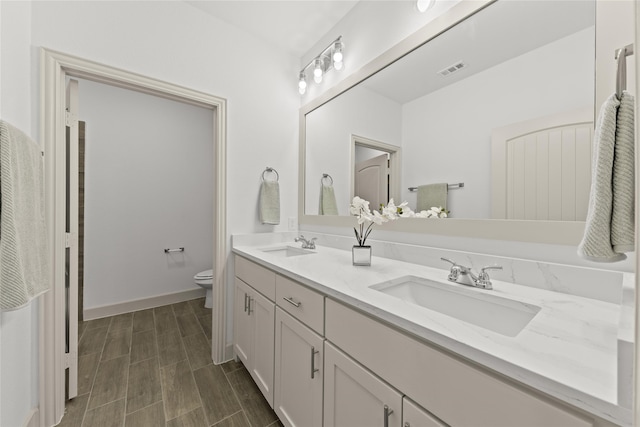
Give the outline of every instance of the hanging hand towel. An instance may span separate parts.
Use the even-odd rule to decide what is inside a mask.
[[[48,290],[48,269],[47,236],[45,221],[43,159],[40,146],[21,131],[4,121],[0,121],[0,308],[4,310],[17,309],[29,303],[32,299]]]
[[[417,192],[417,204],[416,211],[418,212],[431,209],[433,207],[441,207],[446,210],[447,206],[448,184],[446,183],[438,183],[434,184],[430,184],[419,186]]]
[[[612,239],[613,183],[613,174],[615,159],[616,134],[618,109],[620,103],[615,94],[607,99],[600,110],[594,136],[594,147],[592,167],[592,182],[590,192],[589,203],[584,236],[578,248],[578,254],[584,258],[592,261],[605,262],[619,261],[626,258],[625,254],[616,253],[613,248]]]
[[[332,185],[327,185],[321,184],[320,203],[319,215],[338,215],[337,205],[335,195],[334,189]]]
[[[261,223],[265,224],[278,225],[280,222],[280,208],[279,185],[278,181],[263,181],[260,192],[260,219]]]
[[[611,240],[614,252],[619,253],[635,251],[635,228],[634,224],[635,218],[635,185],[634,120],[634,97],[624,90],[621,98],[616,118],[615,144],[613,170],[613,205],[611,231]]]

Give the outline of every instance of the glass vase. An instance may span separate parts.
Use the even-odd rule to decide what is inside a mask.
[[[352,248],[352,262],[354,266],[371,266],[371,246],[364,246],[354,245]]]

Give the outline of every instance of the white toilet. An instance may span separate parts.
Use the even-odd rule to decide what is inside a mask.
[[[212,294],[213,274],[213,270],[212,269],[204,271],[199,273],[194,276],[194,280],[196,284],[202,287],[207,290],[206,291],[205,308],[212,308]]]

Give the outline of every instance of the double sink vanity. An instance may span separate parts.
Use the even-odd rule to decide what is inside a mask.
[[[440,260],[440,255],[477,265],[487,261],[469,253],[380,242],[375,243],[381,253],[396,254],[388,257],[374,256],[371,267],[353,267],[347,237],[319,235],[316,249],[302,249],[292,233],[233,236],[235,259],[234,350],[285,426],[592,426],[631,425],[630,392],[625,385],[631,381],[629,347],[620,334],[633,316],[614,300],[632,298],[632,274],[495,257],[495,263],[505,265],[504,271],[492,271],[492,291],[447,281],[449,266]],[[598,288],[598,280],[617,290],[609,299],[588,296],[588,287]],[[406,262],[412,252],[433,256],[423,263]]]

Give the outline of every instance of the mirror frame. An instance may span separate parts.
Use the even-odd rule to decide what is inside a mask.
[[[372,75],[466,19],[498,0],[480,0],[472,2],[460,2],[443,14],[371,61],[327,91],[301,108],[299,115],[299,170],[298,215],[300,226],[353,227],[356,223],[355,217],[343,216],[326,216],[305,214],[306,158],[306,115],[326,103],[365,80]],[[432,234],[461,237],[577,246],[581,240],[584,232],[585,222],[575,221],[541,221],[482,219],[464,219],[448,218],[443,220],[412,218],[404,218],[385,224],[384,231]]]

